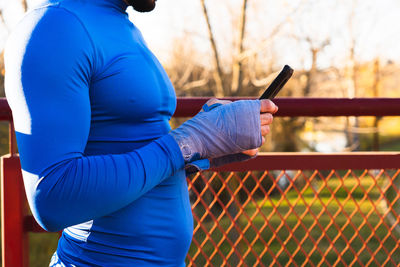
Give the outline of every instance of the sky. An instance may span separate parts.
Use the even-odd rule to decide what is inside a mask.
[[[280,64],[289,64],[298,68],[309,68],[311,63],[310,50],[310,45],[317,47],[329,39],[329,45],[325,46],[320,55],[318,64],[321,68],[336,65],[344,64],[349,55],[349,48],[352,38],[356,39],[355,48],[357,59],[361,61],[371,60],[378,56],[384,59],[400,61],[400,28],[397,24],[400,13],[400,0],[395,0],[249,0],[245,48],[255,51],[266,62],[273,58]],[[211,64],[212,55],[205,22],[199,0],[158,0],[156,9],[150,13],[140,14],[128,8],[129,17],[141,30],[149,46],[165,65],[169,62],[175,45],[180,42],[182,46],[196,51],[197,59],[203,64]],[[217,45],[224,63],[228,65],[232,59],[232,48],[237,32],[234,28],[237,24],[240,10],[241,0],[206,0],[206,4],[209,9],[210,18],[217,41]],[[8,34],[24,14],[18,0],[0,0],[0,4],[7,27],[0,25],[0,49],[2,49]],[[37,5],[42,0],[27,0],[30,7]],[[272,39],[271,34],[278,26],[280,30]],[[307,43],[306,38],[312,39]]]
[[[357,58],[362,61],[372,60],[378,56],[384,59],[400,61],[400,27],[397,22],[400,14],[400,0],[309,0],[305,1],[297,0],[249,0],[247,27],[247,48],[256,47],[267,40],[275,28],[281,23],[288,19],[284,24],[271,49],[281,61],[293,65],[309,67],[311,63],[309,53],[309,44],[302,39],[310,37],[314,46],[318,46],[329,38],[329,44],[320,55],[320,67],[343,64],[349,56],[349,46],[353,36],[356,40],[355,48]],[[166,59],[174,38],[190,38],[195,45],[205,56],[211,55],[209,42],[207,38],[206,26],[199,0],[159,0],[155,11],[148,14],[140,14],[133,12],[129,12],[131,20],[135,22],[142,31],[149,44],[162,58]],[[239,16],[241,0],[213,1],[205,1],[210,11],[210,18],[216,34],[218,47],[224,57],[230,57],[233,39],[237,34],[233,27]]]

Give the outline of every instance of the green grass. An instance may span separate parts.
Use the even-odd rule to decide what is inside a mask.
[[[59,233],[29,233],[29,243],[30,249],[29,253],[30,257],[30,267],[39,267],[48,266],[50,262],[51,257],[56,250],[58,241]]]

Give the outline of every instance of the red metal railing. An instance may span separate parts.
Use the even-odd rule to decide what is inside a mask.
[[[228,165],[218,169],[198,174],[188,180],[195,225],[193,241],[187,259],[188,266],[397,266],[400,262],[400,228],[399,223],[400,197],[400,154],[392,152],[365,152],[328,154],[314,153],[265,153],[248,162]],[[42,231],[31,216],[27,215],[26,205],[18,157],[14,154],[15,146],[12,138],[10,148],[11,155],[2,158],[2,257],[3,266],[28,266],[27,232]],[[400,116],[400,99],[306,99],[275,99],[279,109],[277,116]],[[185,98],[178,100],[177,117],[193,116],[208,98]],[[4,100],[0,100],[0,120],[11,121],[10,112]]]

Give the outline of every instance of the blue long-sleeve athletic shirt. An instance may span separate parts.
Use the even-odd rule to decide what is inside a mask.
[[[6,96],[12,109],[26,192],[31,209],[36,219],[43,228],[52,231],[64,230],[57,249],[58,256],[64,263],[79,266],[182,266],[191,241],[193,224],[184,171],[184,162],[180,149],[172,137],[166,134],[170,131],[169,121],[176,107],[176,99],[174,90],[163,68],[147,47],[139,31],[129,20],[125,11],[127,7],[123,0],[52,0],[27,14],[10,37],[6,49]]]

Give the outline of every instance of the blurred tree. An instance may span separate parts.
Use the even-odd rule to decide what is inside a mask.
[[[28,9],[28,5],[27,0],[22,0],[22,6],[25,13]]]
[[[215,82],[216,84],[214,92],[214,96],[218,97],[222,97],[227,95],[224,87],[223,80],[223,74],[220,59],[219,52],[217,48],[216,43],[213,32],[212,33],[212,28],[209,17],[208,11],[206,7],[205,2],[204,0],[200,0],[207,26],[209,39],[211,44],[213,55],[213,62],[215,67],[214,76]]]
[[[373,93],[373,97],[379,97],[380,93],[379,95],[381,80],[380,59],[376,58],[374,62],[374,79],[372,87]],[[375,130],[373,134],[373,149],[374,151],[378,151],[380,150],[379,139],[379,123],[382,118],[383,117],[375,117],[374,120],[373,126]]]
[[[166,66],[166,70],[174,86],[178,96],[185,96],[189,95],[194,96],[215,95],[213,90],[214,86],[212,77],[212,70],[206,68],[198,63],[199,53],[194,50],[194,45],[188,36],[186,36],[174,40],[171,53],[171,58]]]
[[[308,36],[304,39],[309,45],[309,46],[311,57],[311,67],[309,70],[305,71],[305,75],[307,78],[307,82],[304,88],[303,93],[304,96],[310,96],[311,93],[315,90],[317,90],[316,85],[317,85],[317,81],[316,81],[318,73],[317,63],[318,61],[318,57],[321,52],[324,48],[330,44],[330,40],[328,39],[319,44],[314,44],[313,39]]]
[[[254,95],[258,94],[260,89],[266,86],[274,77],[270,74],[278,71],[271,69],[257,73],[264,78],[256,77],[256,71],[253,67],[258,53],[264,49],[266,43],[270,43],[288,21],[292,13],[296,12],[299,8],[294,8],[292,12],[272,29],[270,33],[260,45],[247,48],[245,47],[247,28],[247,21],[249,0],[240,0],[240,11],[237,19],[235,19],[236,23],[233,28],[235,37],[230,51],[232,61],[230,66],[223,67],[222,62],[216,41],[216,37],[205,0],[200,0],[202,11],[207,27],[207,32],[213,56],[213,76],[215,83],[214,96],[218,97],[229,96]],[[273,66],[275,62],[270,62],[269,65]]]
[[[243,0],[241,7],[241,12],[239,20],[238,30],[239,33],[237,37],[236,44],[235,53],[236,57],[234,57],[232,67],[232,79],[231,86],[230,90],[232,94],[236,94],[239,90],[242,84],[243,76],[243,60],[242,55],[244,51],[244,45],[243,45],[245,37],[246,20],[247,10],[247,6],[248,0]],[[204,3],[204,0],[201,1]]]
[[[5,97],[4,84],[4,77],[5,73],[4,64],[4,52],[3,50],[0,54],[0,97]]]

